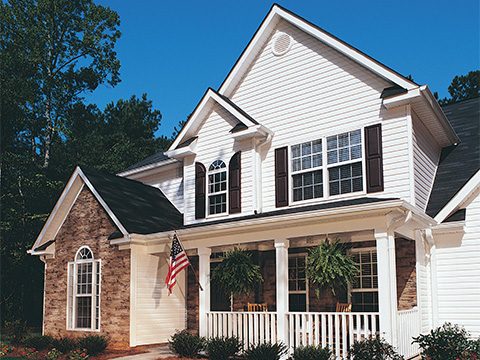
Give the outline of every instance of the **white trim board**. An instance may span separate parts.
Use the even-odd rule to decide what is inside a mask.
[[[86,185],[105,210],[115,224],[125,237],[128,237],[128,232],[105,202],[98,193],[81,169],[77,166],[67,183],[61,195],[54,208],[50,214],[34,244],[28,252],[33,255],[41,255],[33,250],[49,240],[54,239],[70,211],[84,187]]]
[[[461,203],[471,195],[474,191],[480,187],[480,169],[470,179],[440,211],[435,217],[434,219],[439,223],[443,222]]]

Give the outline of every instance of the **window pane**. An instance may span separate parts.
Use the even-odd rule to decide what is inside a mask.
[[[76,328],[91,328],[91,316],[92,306],[91,300],[92,300],[90,296],[86,297],[77,297],[76,318]]]
[[[351,148],[351,159],[356,159],[361,158],[361,147],[360,145],[356,145],[352,147]]]
[[[217,214],[226,212],[226,194],[221,194],[217,195],[213,195],[209,196],[209,213],[212,214]]]
[[[328,164],[330,164],[338,162],[338,152],[335,150],[331,150],[333,151],[328,151]]]
[[[338,195],[340,192],[340,184],[337,180],[336,182],[330,182],[330,195]]]
[[[341,194],[350,193],[354,191],[361,191],[363,188],[361,163],[356,163],[352,164],[344,165],[329,169],[330,194],[333,195],[340,193]],[[340,184],[338,184],[338,180],[340,180]]]
[[[322,197],[323,195],[322,182],[323,184],[322,170],[316,170],[318,171],[308,172],[309,173],[296,174],[292,176],[293,180],[293,200],[296,201],[307,200]],[[317,185],[314,187],[313,185]]]
[[[310,169],[312,167],[311,158],[312,157],[305,157],[303,158],[302,159],[302,169]]]
[[[327,138],[327,150],[336,149],[337,147],[337,136],[331,136]]]
[[[300,157],[300,145],[295,145],[293,146],[292,147],[292,157],[297,158],[295,157]]]
[[[338,146],[340,147],[344,147],[349,145],[349,135],[348,133],[338,134]]]
[[[356,144],[360,144],[361,142],[361,134],[360,130],[356,130],[351,132],[350,133],[350,143],[351,145]]]
[[[309,186],[311,187],[305,187],[304,190],[304,199],[307,200],[312,199],[313,197],[313,187]]]
[[[303,143],[302,146],[302,155],[307,155],[311,154],[311,148],[312,150],[311,143],[309,142],[307,143]]]
[[[313,155],[313,167],[317,167],[322,166],[322,155],[320,154],[318,155]]]
[[[346,148],[340,148],[339,151],[339,161],[341,162],[350,160],[349,153],[349,149],[348,147]]]
[[[301,160],[299,157],[298,159],[294,159],[292,162],[292,171],[297,171],[301,170]]]

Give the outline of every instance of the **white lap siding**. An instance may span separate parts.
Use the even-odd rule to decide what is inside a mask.
[[[435,139],[418,118],[415,113],[412,114],[413,130],[412,134],[413,138],[414,172],[415,194],[415,205],[425,211],[429,199],[435,177],[441,151],[440,147],[437,143]]]
[[[448,322],[463,325],[475,337],[480,336],[480,197],[477,192],[476,197],[466,207],[465,234],[461,238],[456,234],[446,234],[435,238],[437,246],[436,255],[436,283],[437,287],[438,325]]]
[[[167,342],[173,332],[186,328],[186,313],[185,270],[177,276],[177,284],[169,297],[165,283],[168,267],[168,254],[164,253],[152,255],[146,253],[140,248],[134,248],[131,253],[131,285],[132,289],[131,300],[131,346],[161,343]]]
[[[382,122],[384,136],[385,192],[374,196],[410,198],[408,165],[409,161],[408,144],[408,130],[406,120],[406,111],[404,107],[387,114],[382,108],[380,95],[383,89],[392,85],[346,57],[286,22],[281,21],[276,29],[292,36],[293,44],[289,52],[282,56],[273,55],[270,48],[271,38],[266,43],[247,73],[231,96],[232,100],[259,122],[274,132],[273,140],[262,164],[263,194],[263,211],[275,210],[274,161],[274,149],[280,147],[311,140],[345,130],[351,130],[375,123]]]

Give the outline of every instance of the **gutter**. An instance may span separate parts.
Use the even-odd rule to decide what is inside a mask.
[[[179,162],[175,159],[166,159],[168,160],[163,160],[159,162],[154,163],[143,166],[129,170],[121,172],[116,174],[118,176],[127,177],[131,175],[135,174],[149,170],[159,167],[165,166],[171,164]]]

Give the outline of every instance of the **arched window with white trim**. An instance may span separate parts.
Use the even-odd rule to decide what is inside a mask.
[[[216,160],[209,166],[208,173],[208,205],[209,215],[221,214],[227,212],[227,171],[226,164],[221,160]]]
[[[67,319],[67,329],[72,330],[90,330],[95,331],[100,329],[100,297],[101,275],[101,264],[100,260],[95,259],[92,250],[87,246],[82,246],[76,253],[74,261],[68,263]]]

